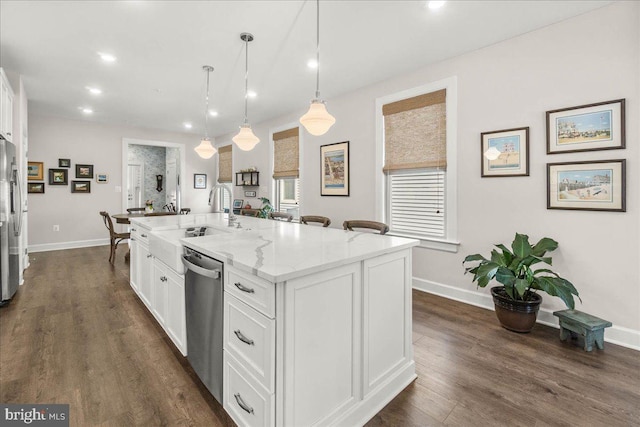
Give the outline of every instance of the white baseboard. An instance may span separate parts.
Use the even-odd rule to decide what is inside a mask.
[[[88,247],[101,246],[110,244],[110,240],[108,238],[100,239],[80,241],[54,243],[31,245],[27,248],[29,253],[51,251],[69,249]]]
[[[494,304],[491,296],[484,293],[457,288],[452,286],[414,277],[412,284],[414,289],[433,294],[446,298],[494,311]],[[607,328],[605,335],[605,341],[618,345],[640,351],[640,331],[614,325],[610,328]],[[554,327],[559,329],[558,321],[550,309],[540,308],[538,315],[537,322],[549,326]]]

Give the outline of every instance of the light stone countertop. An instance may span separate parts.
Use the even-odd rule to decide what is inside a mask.
[[[275,283],[281,282],[313,273],[409,248],[419,244],[418,240],[376,234],[369,232],[353,232],[316,226],[247,217],[238,217],[242,228],[227,227],[226,214],[197,214],[135,218],[131,222],[153,231],[171,230],[199,226],[209,226],[225,232],[206,236],[179,239],[183,245],[239,269],[258,276]]]

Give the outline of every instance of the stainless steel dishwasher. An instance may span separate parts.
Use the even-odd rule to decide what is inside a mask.
[[[186,332],[187,336],[187,358],[196,373],[217,401],[222,404],[223,378],[223,263],[186,247],[182,259],[185,269]]]

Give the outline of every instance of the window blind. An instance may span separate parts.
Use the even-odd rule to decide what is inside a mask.
[[[385,160],[384,171],[437,167],[441,169],[446,169],[446,89],[383,105],[385,140]]]
[[[273,134],[274,148],[274,168],[273,179],[288,178],[299,178],[299,127],[294,128],[279,132]]]
[[[424,236],[445,237],[445,171],[440,169],[390,172],[388,176],[389,200],[389,225],[391,232],[416,236]]]
[[[232,144],[218,148],[218,182],[221,183],[228,182],[232,182]]]

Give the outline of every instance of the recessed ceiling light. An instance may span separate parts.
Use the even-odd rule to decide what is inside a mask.
[[[188,122],[184,122],[183,125],[186,129],[191,129],[192,127],[192,123]]]
[[[115,62],[117,58],[114,55],[106,53],[100,52],[98,52],[98,54],[103,61],[111,63],[111,62]]]
[[[248,91],[247,93],[247,97],[250,98],[255,98],[257,95],[257,93],[253,91]]]
[[[316,59],[311,59],[307,62],[307,66],[312,69],[316,69],[318,67],[318,63]]]
[[[81,111],[86,114],[92,114],[93,112],[94,111],[90,108],[88,107],[84,107],[80,109],[82,110]]]
[[[213,117],[216,117],[220,114],[217,111],[209,110],[209,115]]]
[[[87,86],[86,88],[91,94],[98,95],[102,94],[102,90],[98,88],[94,87],[89,87]]]
[[[428,1],[427,4],[428,8],[432,10],[438,9],[442,7],[443,7],[446,2],[447,1],[439,0],[431,0],[433,1]]]

